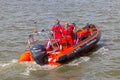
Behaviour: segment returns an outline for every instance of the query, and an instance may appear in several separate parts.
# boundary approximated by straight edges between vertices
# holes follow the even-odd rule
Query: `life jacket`
[[[80,42],[82,40],[86,39],[90,34],[90,33],[89,29],[84,29],[82,27],[80,32],[77,32],[77,36],[79,40],[78,42]]]
[[[82,30],[81,33],[81,37],[88,37],[90,35],[89,30],[90,29],[80,29]]]

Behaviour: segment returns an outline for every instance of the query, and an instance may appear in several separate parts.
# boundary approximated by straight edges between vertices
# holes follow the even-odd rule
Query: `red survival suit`
[[[58,25],[55,25],[52,27],[52,31],[54,35],[55,39],[61,39],[62,38],[61,29],[62,31],[62,26],[60,24],[56,24]]]
[[[73,29],[69,26],[67,30],[64,28],[62,29],[62,33],[67,42],[68,46],[72,46],[73,44],[73,38],[72,37]]]

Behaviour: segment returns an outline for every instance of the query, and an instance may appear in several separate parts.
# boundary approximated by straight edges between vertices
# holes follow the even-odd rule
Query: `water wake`
[[[102,55],[107,54],[108,54],[109,49],[104,47],[101,48],[95,52],[93,53],[96,54],[101,53]]]
[[[23,62],[19,63],[17,59],[13,59],[10,61],[1,61],[0,64],[0,68],[1,72],[3,70],[11,69],[14,65],[16,68],[20,73],[20,74],[25,75],[30,75],[31,70],[32,71],[43,70],[49,70],[54,69],[58,66],[53,66],[49,65],[41,66],[37,64],[34,62]]]
[[[46,65],[42,66],[39,65],[34,62],[35,63],[25,62],[26,63],[21,63],[27,66],[24,71],[25,72],[20,73],[23,75],[29,76],[31,71],[44,70],[51,70],[57,68],[57,66]],[[80,57],[80,58],[73,61],[68,64],[65,65],[72,66],[78,66],[80,63],[89,61],[90,59],[90,57],[86,57],[88,56],[84,57]],[[61,67],[62,67],[62,66],[61,65]]]
[[[73,66],[78,66],[80,63],[89,61],[90,59],[90,57],[86,56],[82,57],[80,57],[80,58],[75,60],[68,64],[68,65]]]
[[[73,61],[66,65],[74,66],[78,66],[80,63],[89,61],[90,59],[90,57],[88,56],[83,56],[85,57],[80,57],[80,58]],[[99,54],[99,53],[103,55],[106,54],[108,54],[109,49],[105,47],[101,47],[100,49],[95,52],[92,53],[95,54]]]
[[[46,65],[42,66],[39,65],[34,62],[27,62],[23,63],[20,64],[26,65],[26,67],[24,71],[25,72],[20,73],[20,74],[28,76],[28,74],[29,76],[31,71],[44,70],[48,70],[55,69],[57,66]]]
[[[16,59],[14,59],[8,62],[0,62],[0,67],[3,67],[1,68],[12,65],[18,62],[18,60]]]
[[[0,62],[0,69],[2,69],[6,67],[13,66],[15,66],[16,63],[18,68],[20,65],[22,69],[23,70],[19,72],[21,73],[19,74],[29,76],[31,72],[31,71],[44,70],[51,70],[57,68],[57,66],[46,65],[42,66],[39,65],[34,62],[26,62],[18,63],[18,60],[16,59],[11,59],[13,60],[9,61]],[[81,57],[77,59],[76,59],[71,62],[65,65],[72,66],[77,66],[81,63],[86,62],[90,60],[90,57],[88,56],[83,56],[85,57]],[[104,47],[101,48],[95,52],[93,53],[95,54],[99,54],[97,53],[103,54],[107,54],[109,50],[110,49],[108,49]]]

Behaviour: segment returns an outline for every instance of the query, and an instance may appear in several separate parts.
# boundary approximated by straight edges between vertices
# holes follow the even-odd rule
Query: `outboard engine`
[[[30,47],[31,54],[33,58],[37,64],[42,65],[47,64],[48,60],[48,56],[45,46],[40,44],[36,44]]]

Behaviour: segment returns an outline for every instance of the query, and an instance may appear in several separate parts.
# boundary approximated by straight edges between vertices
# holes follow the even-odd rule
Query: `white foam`
[[[90,60],[90,57],[86,57],[88,56],[84,57],[82,57],[80,58],[84,61],[82,62],[86,62]]]
[[[104,47],[101,48],[94,53],[99,53],[103,54],[103,55],[108,53],[109,49]]]
[[[18,62],[17,59],[12,59],[11,61],[3,63],[3,61],[0,65],[0,67],[5,67],[13,64]]]
[[[23,73],[20,74],[28,76],[30,73],[30,71],[33,71],[37,69],[31,67],[27,67]]]
[[[55,69],[57,66],[46,65],[42,66],[39,65],[34,62],[26,62],[21,64],[27,65],[26,66],[26,67],[24,71],[25,72],[19,73],[23,75],[29,76],[31,71],[44,70],[48,70]]]
[[[0,66],[1,67],[9,66],[11,63],[1,63]]]
[[[91,58],[86,56],[84,57],[80,57],[80,58],[75,60],[68,64],[68,65],[73,66],[78,66],[80,63],[89,61],[90,59]]]
[[[19,61],[16,59],[12,59],[11,63],[12,62],[13,63],[17,63]]]

